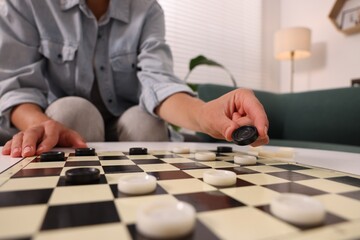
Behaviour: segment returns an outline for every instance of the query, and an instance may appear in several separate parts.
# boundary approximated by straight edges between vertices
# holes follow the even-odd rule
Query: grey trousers
[[[100,113],[94,105],[85,99],[78,97],[66,97],[55,101],[47,108],[45,113],[51,118],[76,131],[88,142],[102,142],[110,139],[105,139],[105,136],[115,136],[115,141],[169,141],[169,137],[167,125],[165,122],[152,116],[144,111],[138,106],[134,106],[126,111],[115,121],[108,123],[104,121]]]

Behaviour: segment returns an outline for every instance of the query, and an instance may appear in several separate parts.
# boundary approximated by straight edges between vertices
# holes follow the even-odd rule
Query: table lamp
[[[291,80],[290,84],[291,92],[293,92],[294,65],[294,60],[299,59],[306,58],[310,56],[311,34],[310,29],[303,27],[294,27],[290,28],[287,28],[279,30],[275,33],[274,44],[274,50],[275,58],[279,60],[291,60]]]

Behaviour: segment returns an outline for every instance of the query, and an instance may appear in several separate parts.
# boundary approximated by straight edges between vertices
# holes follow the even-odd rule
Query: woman
[[[0,5],[0,120],[2,137],[8,140],[3,148],[2,153],[13,157],[30,156],[48,151],[55,146],[70,147],[86,147],[86,141],[168,141],[166,121],[192,130],[206,133],[214,137],[231,141],[231,133],[241,125],[255,125],[260,135],[254,146],[268,143],[267,129],[268,121],[263,107],[250,90],[238,89],[208,103],[199,100],[187,86],[173,74],[171,52],[165,41],[165,32],[163,11],[155,0],[52,0],[45,1],[26,0],[2,0]]]

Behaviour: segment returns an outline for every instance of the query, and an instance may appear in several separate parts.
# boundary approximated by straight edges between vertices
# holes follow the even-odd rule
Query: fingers
[[[6,142],[2,149],[2,154],[5,155],[10,155],[11,151],[11,148],[12,140],[8,140],[10,141]]]
[[[259,138],[252,144],[256,146],[269,143],[269,138],[267,134],[268,127],[269,125],[266,113],[262,105],[251,90],[243,89],[237,89],[227,94],[220,98],[224,101],[228,102],[225,104],[226,108],[225,115],[231,118],[231,121],[235,122],[235,125],[228,125],[227,130],[224,135],[227,141],[231,140],[231,133],[237,129],[233,126],[237,126],[252,125],[256,127],[259,134]]]
[[[269,143],[269,137],[267,136],[263,137],[259,136],[257,140],[253,143],[252,142],[251,146],[255,147],[267,144]]]
[[[31,136],[33,134],[22,133],[22,132],[13,136],[13,139],[7,142],[4,146],[2,150],[2,154],[7,155],[11,155],[11,157],[25,157],[32,156],[35,154],[36,142],[35,138]]]
[[[227,141],[233,141],[232,137],[232,133],[238,128],[241,126],[250,125],[252,125],[252,120],[247,117],[241,117],[238,113],[234,113],[232,118],[230,121],[236,124],[233,124],[229,125],[226,132],[225,132],[224,136]]]
[[[267,135],[267,131],[269,126],[269,124],[266,113],[262,105],[251,90],[243,89],[240,89],[233,91],[234,105],[235,105],[234,112],[238,114],[241,117],[246,116],[252,120],[250,124],[255,126],[257,129],[260,137],[266,139]]]
[[[237,129],[239,126],[239,125],[229,119],[226,120],[228,120],[226,125],[224,126],[228,126],[225,129],[225,131],[223,131],[223,135],[227,141],[233,141],[232,136],[233,131]]]
[[[44,126],[44,131],[42,140],[39,144],[36,151],[36,155],[37,153],[38,155],[42,153],[50,150],[57,145],[59,138],[59,131],[60,131],[59,127],[55,124],[49,123]]]
[[[39,144],[37,151],[36,149],[36,154],[40,154],[47,151],[51,150],[52,148],[56,146],[69,147],[86,147],[86,144],[80,135],[76,132],[54,121],[48,121],[44,126],[44,130],[43,139]]]
[[[80,148],[87,147],[87,145],[85,141],[77,132],[73,131],[69,131],[65,137],[65,141],[66,141],[68,146],[70,146],[74,148]]]
[[[87,145],[84,139],[83,138],[79,136],[79,139],[75,139],[74,143],[72,145],[73,148],[86,148],[87,146]]]
[[[5,144],[2,150],[2,154],[7,155],[11,155],[11,157],[24,157],[33,156],[35,153],[36,145],[38,140],[40,136],[39,129],[35,128],[33,128],[26,131],[15,134],[12,139]]]
[[[253,121],[253,125],[257,128],[258,132],[261,137],[266,137],[267,135],[268,128],[269,124],[266,113],[262,105],[254,95],[252,96],[254,97],[247,99],[244,103],[244,108],[245,112]]]
[[[34,127],[24,132],[23,136],[22,149],[22,157],[25,157],[34,156],[36,152],[36,148],[37,144],[40,140],[42,137],[43,132],[42,128],[38,127]]]
[[[16,134],[15,134],[12,139],[11,143],[11,147],[10,156],[13,157],[21,157],[22,149],[23,133],[21,132]]]
[[[268,118],[263,118],[261,119],[257,119],[254,121],[254,125],[257,129],[260,136],[263,137],[267,136],[268,130],[268,124],[269,126],[267,119]]]
[[[5,144],[2,150],[2,154],[7,155],[11,155],[11,157],[27,157],[37,155],[39,155],[44,152],[49,151],[56,146],[81,148],[79,147],[87,147],[87,146],[83,138],[76,132],[72,130],[67,128],[55,121],[50,120],[28,129],[13,136],[13,138]]]

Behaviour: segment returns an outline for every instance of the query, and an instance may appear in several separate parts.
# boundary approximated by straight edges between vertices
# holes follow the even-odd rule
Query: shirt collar
[[[109,16],[113,18],[127,23],[129,22],[130,14],[130,8],[131,0],[112,0],[110,1],[109,10],[110,8]]]
[[[79,0],[59,0],[60,2],[60,4],[61,10],[65,11],[68,10],[78,4],[79,4]]]
[[[110,17],[127,23],[129,22],[130,14],[130,8],[131,0],[112,0],[110,1],[109,10],[109,15]],[[84,0],[59,0],[60,4],[61,10],[65,11],[70,9],[76,5],[82,4],[86,4]]]

